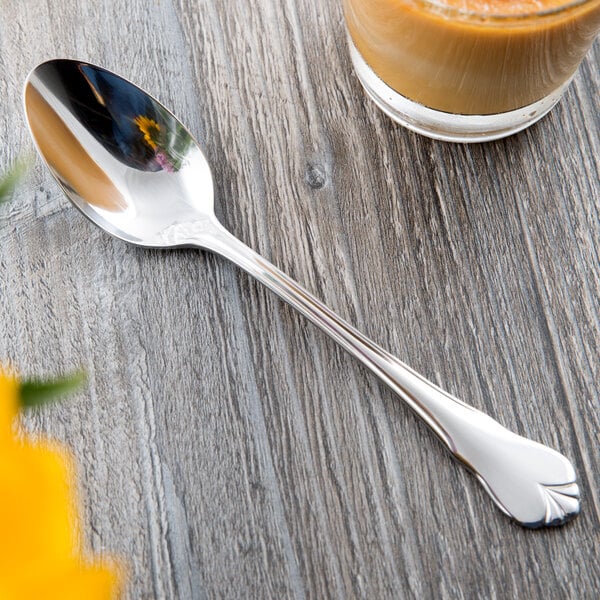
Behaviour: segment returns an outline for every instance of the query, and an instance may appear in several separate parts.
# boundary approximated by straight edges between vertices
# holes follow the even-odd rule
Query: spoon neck
[[[330,309],[307,290],[282,271],[231,234],[219,224],[202,242],[202,247],[219,254],[233,262],[270,289],[315,324],[380,377],[393,389],[402,396],[407,403],[426,420],[446,445],[452,450],[453,445],[451,436],[446,426],[452,423],[451,412],[456,410],[461,403],[432,384],[364,335]]]
[[[179,244],[198,247],[220,255],[234,263],[281,296],[282,288],[287,288],[292,280],[286,275],[239,239],[229,232],[215,217],[192,223],[186,231],[180,230],[182,234],[179,239]]]

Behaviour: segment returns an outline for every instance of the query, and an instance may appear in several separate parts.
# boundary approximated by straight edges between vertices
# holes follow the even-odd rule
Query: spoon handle
[[[531,528],[562,524],[579,513],[579,492],[573,466],[564,456],[547,447],[512,433],[488,416],[457,399],[426,379],[348,324],[296,282],[233,236],[219,225],[211,226],[198,235],[190,242],[228,258],[269,288],[319,327],[378,376],[408,404],[433,430],[454,456],[472,470],[499,508],[522,525]]]

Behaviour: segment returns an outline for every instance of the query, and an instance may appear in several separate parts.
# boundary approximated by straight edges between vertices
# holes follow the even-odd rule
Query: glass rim
[[[596,0],[573,0],[562,5],[540,10],[520,13],[486,13],[465,9],[455,6],[450,6],[444,3],[443,0],[416,0],[418,4],[421,4],[435,9],[436,14],[446,15],[450,17],[454,16],[483,21],[496,21],[500,22],[512,20],[516,21],[553,16],[584,5],[593,3]]]

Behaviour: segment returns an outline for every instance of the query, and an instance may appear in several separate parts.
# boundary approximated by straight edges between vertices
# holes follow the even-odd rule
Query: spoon
[[[72,60],[53,60],[40,65],[29,74],[23,94],[28,124],[40,154],[68,197],[89,219],[115,237],[139,246],[157,248],[195,247],[209,250],[231,260],[299,311],[377,375],[427,423],[456,458],[467,466],[476,476],[498,507],[520,524],[531,528],[560,525],[579,513],[579,492],[573,467],[566,457],[547,447],[514,434],[488,416],[448,394],[357,331],[299,285],[228,232],[213,213],[213,182],[210,168],[197,142],[169,110],[135,85],[103,68]]]

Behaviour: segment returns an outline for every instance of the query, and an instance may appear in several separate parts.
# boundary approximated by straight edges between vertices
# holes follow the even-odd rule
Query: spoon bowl
[[[572,463],[556,451],[511,432],[486,415],[445,392],[357,331],[302,287],[223,228],[213,213],[213,184],[210,168],[199,146],[172,113],[135,85],[104,69],[80,61],[54,60],[36,67],[25,82],[24,101],[28,122],[39,152],[71,201],[91,220],[114,236],[146,248],[188,246],[206,248],[231,260],[284,299],[347,350],[396,392],[432,429],[452,455],[471,470],[499,508],[521,524],[531,528],[564,523],[579,513],[579,492]]]
[[[128,81],[100,67],[75,61],[53,60],[42,64],[29,74],[24,93],[25,109],[31,131],[39,151],[66,194],[85,215],[112,235],[131,243],[147,247],[163,247],[175,245],[168,235],[169,228],[177,225],[214,219],[213,183],[210,167],[199,145],[176,117],[156,100]]]

